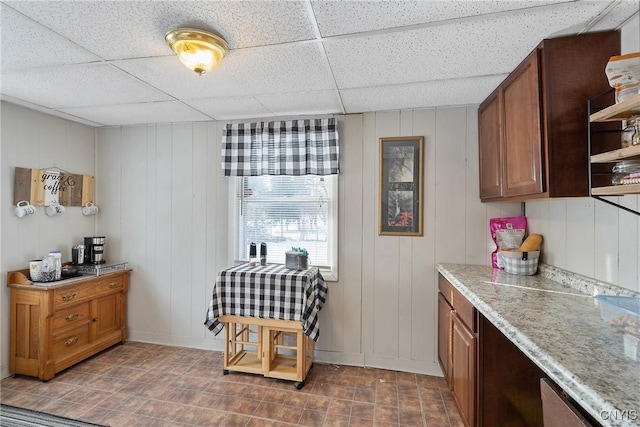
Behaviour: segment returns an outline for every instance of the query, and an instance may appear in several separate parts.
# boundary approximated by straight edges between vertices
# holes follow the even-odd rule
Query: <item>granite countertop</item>
[[[622,334],[601,319],[598,302],[593,296],[597,294],[610,294],[640,296],[638,293],[548,266],[540,265],[539,274],[532,276],[516,276],[490,267],[458,264],[438,264],[436,268],[446,278],[491,322],[586,411],[605,426],[640,426],[640,361],[632,361],[624,356]]]

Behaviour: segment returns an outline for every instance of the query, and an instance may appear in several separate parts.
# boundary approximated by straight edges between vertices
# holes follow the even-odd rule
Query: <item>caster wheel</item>
[[[304,387],[305,383],[306,382],[303,381],[299,382],[295,382],[294,385],[297,390],[301,390]]]
[[[229,370],[225,369],[223,369],[223,375],[227,375],[229,374]]]

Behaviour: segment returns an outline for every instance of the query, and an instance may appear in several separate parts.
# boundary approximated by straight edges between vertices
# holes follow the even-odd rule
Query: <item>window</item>
[[[259,247],[261,242],[267,243],[267,263],[285,263],[285,252],[294,247],[302,247],[308,250],[310,265],[319,266],[325,280],[337,280],[337,175],[318,176],[314,175],[292,176],[238,176],[235,194],[235,206],[236,254],[238,259],[248,260],[250,242],[255,242]]]

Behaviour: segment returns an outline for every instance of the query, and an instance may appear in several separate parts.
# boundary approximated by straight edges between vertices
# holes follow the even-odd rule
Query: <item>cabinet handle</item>
[[[66,318],[67,321],[71,321],[76,319],[77,317],[78,319],[78,313],[73,313],[69,315]]]
[[[76,293],[70,293],[72,294],[67,294],[62,296],[62,300],[65,301],[69,301],[75,298],[76,297]]]
[[[109,284],[109,288],[113,289],[114,288],[118,287],[119,286],[119,282],[112,282]]]
[[[98,320],[98,318],[96,317],[94,318],[92,318],[92,320],[93,322],[97,322]]]
[[[69,347],[77,343],[78,339],[77,337],[73,337],[65,342],[65,345]]]

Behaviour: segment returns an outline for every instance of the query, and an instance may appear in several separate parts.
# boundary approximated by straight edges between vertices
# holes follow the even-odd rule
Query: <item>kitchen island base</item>
[[[229,315],[223,315],[219,319],[224,325],[224,367],[223,372],[226,376],[230,371],[258,374],[266,377],[294,381],[295,388],[300,390],[304,386],[306,377],[313,364],[314,356],[314,341],[304,333],[300,322]]]

